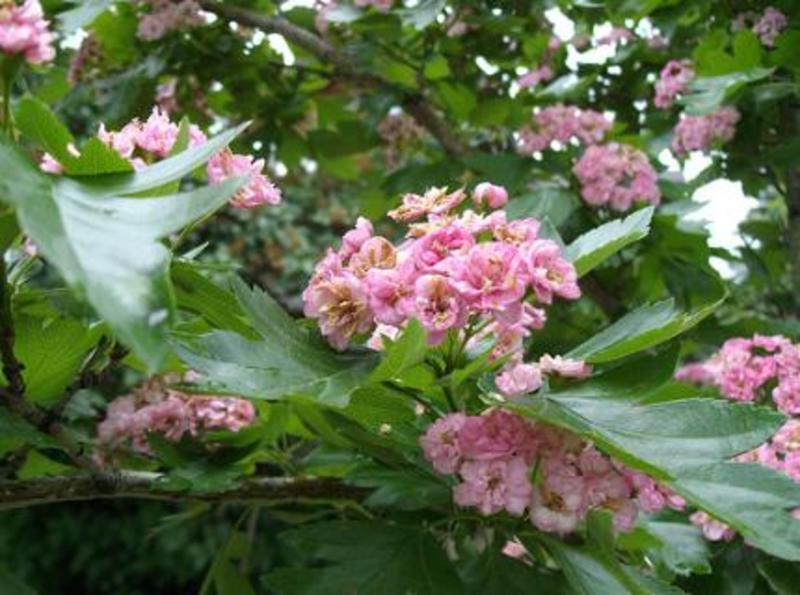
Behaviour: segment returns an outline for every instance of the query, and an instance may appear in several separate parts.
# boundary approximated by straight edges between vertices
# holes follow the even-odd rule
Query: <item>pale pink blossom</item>
[[[736,533],[733,529],[724,523],[715,519],[706,513],[701,511],[693,513],[689,518],[691,522],[702,529],[703,534],[709,541],[730,541],[735,537]]]
[[[564,377],[581,379],[589,376],[592,370],[591,366],[582,361],[563,357],[559,355],[553,357],[546,354],[539,359],[539,366],[543,374],[555,374]]]
[[[344,350],[354,334],[369,332],[374,327],[373,317],[369,307],[367,290],[363,282],[350,273],[346,272],[337,277],[309,285],[303,293],[304,312],[307,317],[317,319],[322,333],[337,350]]]
[[[547,64],[543,64],[521,76],[517,79],[516,84],[522,89],[534,87],[553,78],[554,74],[551,66]]]
[[[671,60],[665,65],[660,74],[660,78],[655,84],[655,97],[654,102],[656,107],[664,109],[672,106],[677,96],[685,92],[688,84],[696,75],[691,60]]]
[[[427,331],[429,344],[438,344],[444,337],[447,331],[452,328],[461,328],[466,323],[467,311],[460,295],[448,278],[437,274],[426,274],[419,277],[416,281],[414,287],[415,296],[414,301],[415,314]]]
[[[467,417],[460,429],[459,436],[459,446],[465,457],[476,460],[492,460],[520,456],[530,462],[534,456],[537,446],[535,434],[530,423],[515,414],[499,409],[494,409],[484,415]]]
[[[358,217],[355,227],[343,235],[342,242],[342,247],[340,251],[340,255],[342,259],[346,259],[357,253],[365,242],[374,235],[374,229],[372,223],[367,219],[363,217]]]
[[[397,221],[406,222],[415,220],[429,214],[443,215],[447,213],[459,205],[467,196],[461,188],[449,194],[446,187],[442,188],[431,188],[422,195],[411,193],[405,194],[402,199],[403,203],[400,207],[389,212],[388,216]]]
[[[597,144],[603,140],[606,134],[612,128],[612,122],[601,113],[593,110],[558,104],[542,109],[534,114],[532,126],[525,127],[518,132],[517,149],[519,153],[527,155],[550,148],[554,141],[565,145],[574,139],[585,145]]]
[[[168,114],[155,107],[147,120],[139,127],[135,139],[136,144],[144,151],[150,153],[159,158],[163,158],[169,155],[177,139],[179,128],[175,123],[171,122]],[[120,151],[120,155],[127,156],[131,155],[125,155]]]
[[[484,515],[494,514],[503,510],[520,517],[530,502],[532,489],[528,474],[529,465],[521,457],[513,457],[509,459],[468,461],[461,465],[459,473],[463,481],[454,489],[454,499],[459,506],[474,506]]]
[[[636,202],[648,202],[656,206],[660,202],[661,194],[657,184],[657,175],[645,154],[629,145],[612,143],[604,145],[589,146],[572,169],[581,184],[581,195],[588,204],[594,206],[607,206],[619,211],[627,210]]]
[[[560,247],[552,240],[540,239],[533,242],[527,252],[528,273],[531,285],[539,302],[550,305],[554,296],[572,300],[579,298],[581,293],[577,283],[577,274],[573,265],[563,257]]]
[[[249,176],[248,182],[234,196],[231,200],[231,205],[237,208],[248,209],[254,208],[265,204],[276,205],[281,202],[281,192],[263,172],[265,164],[263,159],[256,160],[250,155],[233,154],[229,149],[225,149],[210,159],[207,166],[208,177],[211,184],[217,184],[229,178],[237,176]]]
[[[518,302],[524,294],[529,277],[528,270],[521,254],[515,247],[499,242],[490,242],[474,246],[465,257],[457,262],[455,272],[456,286],[466,299],[476,305],[480,310],[500,309],[514,302]]]
[[[49,27],[49,22],[44,19],[44,13],[39,0],[26,0],[20,5],[11,0],[0,4],[0,52],[12,55],[22,55],[29,64],[41,64],[52,61],[55,57],[54,36]]]
[[[460,430],[467,418],[463,413],[453,413],[441,418],[429,427],[420,439],[424,454],[426,458],[437,472],[444,474],[452,474],[456,472],[462,459],[458,438]]]
[[[536,391],[542,384],[542,372],[536,364],[513,363],[509,366],[506,366],[500,374],[496,377],[495,381],[498,388],[506,397],[516,397]]]
[[[433,269],[442,261],[451,256],[464,256],[476,243],[474,236],[465,228],[455,223],[426,234],[415,241],[412,247],[412,254],[418,269],[422,271]]]
[[[773,47],[775,41],[778,36],[788,24],[788,20],[784,14],[779,10],[769,5],[765,10],[763,14],[760,18],[754,25],[752,29],[754,33],[758,36],[764,46]]]
[[[508,192],[504,187],[487,182],[482,182],[476,186],[473,192],[473,201],[479,208],[485,205],[490,209],[497,209],[503,207],[508,201]]]
[[[736,130],[735,126],[740,117],[738,110],[732,107],[724,107],[714,112],[702,116],[683,115],[675,129],[671,147],[678,155],[683,155],[691,151],[706,151],[717,147],[729,141],[734,137]]]

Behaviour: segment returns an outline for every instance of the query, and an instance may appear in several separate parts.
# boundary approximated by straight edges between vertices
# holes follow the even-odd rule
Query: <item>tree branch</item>
[[[800,287],[800,167],[794,164],[788,167],[785,173],[786,179],[786,185],[785,198],[788,214],[786,237],[789,249],[791,268],[791,276],[794,287]],[[785,124],[792,133],[796,134],[800,133],[800,105],[789,105],[784,108],[784,118]]]
[[[267,33],[277,33],[283,36],[289,41],[311,53],[322,61],[332,65],[338,74],[360,84],[394,86],[391,82],[382,77],[359,70],[357,62],[340,49],[321,37],[293,24],[280,16],[266,16],[250,10],[215,0],[199,0],[201,8],[223,19],[261,30]],[[404,96],[403,105],[419,124],[426,128],[449,155],[462,155],[465,151],[463,142],[454,134],[453,129],[426,99],[418,93],[411,94],[401,89]]]
[[[107,499],[142,499],[179,502],[192,501],[215,502],[247,502],[297,500],[320,500],[343,499],[362,500],[369,490],[345,484],[334,478],[298,478],[278,477],[246,479],[236,486],[225,490],[192,492],[159,487],[168,478],[160,473],[137,471],[123,471],[94,475],[43,477],[17,481],[0,481],[0,510],[64,502],[89,501]]]

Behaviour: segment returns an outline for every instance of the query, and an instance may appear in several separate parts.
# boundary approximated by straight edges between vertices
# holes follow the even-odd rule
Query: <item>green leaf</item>
[[[446,0],[421,0],[416,6],[401,10],[400,14],[404,24],[413,26],[415,29],[420,30],[424,29],[435,21],[437,17],[446,6]]]
[[[441,55],[437,55],[425,64],[424,71],[424,76],[430,80],[436,80],[448,78],[451,74],[447,59]]]
[[[178,345],[179,354],[185,362],[202,373],[216,390],[258,399],[278,399],[293,395],[310,395],[323,404],[338,406],[346,405],[352,392],[359,387],[376,364],[377,355],[372,352],[337,353],[321,342],[317,336],[298,326],[268,294],[256,288],[250,289],[238,278],[234,284],[234,290],[242,309],[253,327],[260,335],[260,340],[250,340],[234,332],[218,331],[199,337],[185,337]]]
[[[643,306],[627,314],[605,329],[569,352],[568,356],[594,363],[606,362],[621,358],[665,342],[693,327],[717,308],[725,300],[724,289],[720,284],[716,289],[711,289],[696,306],[688,310],[678,308],[672,298],[654,304]]]
[[[535,585],[535,595],[563,595],[565,586],[560,576],[554,572],[546,573],[534,566],[503,554],[500,548],[493,545],[488,547],[475,559],[467,562],[463,577],[468,587],[467,593],[477,595],[510,595],[520,593],[527,593],[531,591],[531,586]]]
[[[687,111],[692,114],[707,114],[715,110],[734,97],[735,94],[751,83],[765,78],[771,75],[774,70],[759,67],[718,76],[697,78],[689,83],[689,92],[679,101],[687,106]]]
[[[644,525],[647,531],[661,542],[661,546],[654,551],[648,552],[648,556],[654,557],[671,571],[686,576],[693,573],[707,573],[711,571],[709,560],[711,554],[708,544],[699,528],[693,525],[683,523],[652,520],[647,520]]]
[[[0,564],[0,595],[36,595],[36,591],[26,585],[17,578],[9,569],[5,564]]]
[[[541,184],[531,193],[522,195],[509,201],[506,211],[509,219],[517,219],[527,217],[533,217],[541,220],[546,217],[557,227],[562,226],[581,205],[573,191],[553,185]]]
[[[313,525],[284,533],[285,538],[299,550],[330,563],[322,567],[278,569],[265,577],[266,584],[283,595],[340,595],[344,593],[357,593],[363,595],[463,595],[463,586],[443,550],[424,529],[376,522],[355,522],[336,521]]]
[[[84,358],[102,334],[102,325],[97,325],[92,329],[87,328],[81,322],[54,314],[50,316],[42,316],[19,313],[15,318],[16,339],[15,344],[16,356],[26,365],[23,374],[26,386],[26,397],[37,402],[48,401],[63,395],[82,365]]]
[[[16,207],[21,226],[71,286],[82,293],[125,343],[130,346],[152,371],[159,368],[168,351],[166,337],[174,306],[174,301],[168,275],[170,252],[159,240],[217,209],[242,186],[244,179],[233,179],[216,186],[202,187],[187,193],[148,199],[122,197],[111,192],[123,190],[133,191],[146,190],[151,182],[167,182],[166,174],[179,175],[201,155],[190,150],[135,174],[121,176],[101,176],[97,179],[113,178],[114,183],[89,185],[67,178],[53,179],[43,174],[13,147],[6,142],[0,142],[0,168],[16,173],[0,180],[0,199]]]
[[[22,133],[36,142],[46,151],[52,155],[59,163],[68,168],[76,161],[76,157],[69,152],[67,146],[74,143],[74,138],[67,128],[63,125],[45,103],[33,97],[27,96],[19,100],[16,112],[16,124]]]
[[[173,261],[171,269],[171,276],[178,307],[202,316],[207,322],[215,328],[234,331],[248,338],[255,339],[259,336],[247,323],[244,313],[234,295],[218,286],[202,274],[198,267],[187,261]]]
[[[436,93],[443,106],[457,119],[467,119],[472,111],[477,107],[477,98],[471,89],[465,85],[459,83],[447,82],[440,82],[436,84]]]
[[[370,378],[373,382],[379,382],[396,377],[404,371],[417,365],[423,361],[427,352],[427,339],[425,330],[416,319],[412,319],[398,338],[394,341],[384,337],[384,345],[388,345],[381,353],[381,362],[373,372]]]
[[[451,487],[442,477],[410,469],[399,470],[372,466],[359,468],[348,477],[348,482],[358,486],[376,488],[363,503],[368,506],[380,508],[392,508],[400,510],[423,510],[433,507],[448,506],[451,499]]]
[[[681,590],[662,583],[632,567],[623,566],[610,556],[604,554],[594,548],[571,546],[557,540],[548,538],[546,542],[548,550],[552,553],[565,575],[574,592],[581,595],[640,595],[681,594]]]
[[[800,567],[796,564],[786,562],[778,560],[771,559],[762,561],[757,564],[758,571],[767,581],[772,590],[778,595],[794,595],[797,591],[798,585],[800,585]]]
[[[792,521],[788,511],[800,504],[800,487],[786,476],[759,465],[727,462],[733,457],[756,447],[771,437],[784,420],[783,416],[774,410],[716,399],[679,399],[662,402],[650,402],[646,394],[654,389],[618,394],[613,390],[619,379],[649,373],[640,358],[614,371],[615,380],[605,388],[601,377],[587,383],[595,389],[581,388],[580,384],[563,391],[541,394],[511,406],[518,411],[572,430],[592,441],[600,448],[627,465],[644,471],[663,482],[692,503],[737,529],[753,544],[777,556],[795,560],[800,559],[800,526]]]
[[[618,219],[604,224],[580,236],[567,247],[565,256],[572,261],[579,276],[583,276],[609,257],[626,246],[647,236],[649,232],[650,224],[654,211],[654,207],[648,207],[637,211],[623,219]]]
[[[80,156],[69,161],[65,169],[70,175],[81,176],[95,176],[105,174],[114,174],[132,172],[133,168],[129,161],[120,156],[116,151],[102,142],[99,138],[95,137],[83,144]]]
[[[61,32],[66,35],[73,33],[79,29],[89,27],[97,17],[114,3],[114,0],[71,0],[70,4],[76,4],[75,8],[70,9],[59,13],[58,18]]]

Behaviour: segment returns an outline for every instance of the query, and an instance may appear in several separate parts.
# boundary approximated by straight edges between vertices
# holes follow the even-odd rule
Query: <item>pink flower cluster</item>
[[[529,154],[549,148],[554,141],[565,145],[573,139],[577,139],[586,146],[601,142],[612,126],[612,122],[601,113],[593,110],[558,104],[543,109],[534,114],[532,127],[523,128],[518,134],[517,150],[520,154]]]
[[[561,42],[559,38],[552,36],[543,54],[539,65],[517,79],[516,84],[522,89],[534,87],[541,83],[549,80],[553,78],[554,74],[552,63],[555,54],[561,46]]]
[[[587,378],[591,373],[591,366],[582,361],[569,359],[558,356],[553,357],[546,354],[536,363],[524,363],[518,355],[518,349],[495,380],[496,386],[506,397],[516,397],[536,391],[541,385],[545,376],[556,375],[566,378]]]
[[[677,509],[683,508],[683,500],[641,473],[629,469],[604,455],[591,444],[570,432],[530,421],[504,410],[494,409],[480,416],[453,413],[441,418],[429,427],[420,440],[424,455],[438,473],[457,476],[459,482],[453,490],[457,505],[476,508],[485,516],[505,511],[516,516],[523,516],[527,510],[531,523],[542,531],[564,534],[574,531],[590,510],[601,508],[613,511],[616,530],[626,531],[632,528],[639,510],[654,512],[668,506]]]
[[[408,222],[425,219],[411,225],[404,241],[397,247],[384,237],[374,235],[372,224],[364,218],[359,219],[355,228],[344,235],[342,246],[338,251],[330,250],[319,264],[303,295],[305,314],[317,320],[323,334],[335,348],[343,350],[355,336],[375,331],[390,337],[414,317],[426,328],[430,344],[438,344],[450,332],[467,344],[494,342],[494,357],[512,354],[515,362],[521,358],[523,338],[545,323],[544,308],[556,298],[576,299],[580,296],[575,269],[564,257],[558,243],[539,237],[539,222],[532,218],[509,221],[502,210],[478,213],[469,209],[458,215],[453,212],[468,196],[462,189],[451,193],[444,188],[433,188],[422,194],[405,194],[401,206],[388,214],[397,221]],[[506,203],[507,194],[504,188],[488,183],[476,187],[473,198],[480,207],[496,208]]]
[[[687,85],[694,78],[695,72],[691,60],[671,60],[665,65],[660,74],[660,78],[655,84],[655,97],[654,102],[656,107],[664,109],[672,106],[676,97],[685,91]]]
[[[172,31],[199,25],[205,22],[200,12],[200,6],[195,0],[143,0],[143,4],[149,4],[152,11],[141,16],[139,20],[137,34],[139,38],[145,41],[155,41],[162,38]]]
[[[606,205],[615,210],[622,211],[629,209],[635,202],[648,202],[654,205],[659,204],[661,196],[657,183],[657,175],[645,154],[629,145],[613,143],[602,145],[593,145],[588,147],[572,169],[581,184],[581,195],[588,204],[595,206]]]
[[[771,6],[766,8],[763,14],[753,26],[752,30],[759,38],[764,46],[773,47],[776,38],[787,25],[788,21],[785,15],[779,10]]]
[[[29,64],[40,64],[52,61],[55,56],[55,50],[53,46],[54,37],[48,26],[48,21],[44,19],[44,13],[39,0],[25,0],[20,6],[13,0],[4,0],[0,5],[0,52],[7,54],[22,55]]]
[[[249,401],[240,398],[204,395],[188,395],[169,388],[169,383],[181,380],[176,377],[153,377],[130,394],[119,397],[107,405],[106,418],[97,426],[98,441],[106,447],[114,449],[127,444],[135,451],[144,454],[151,453],[147,440],[148,435],[152,433],[160,434],[171,441],[178,441],[187,433],[194,436],[206,431],[225,430],[236,432],[251,424],[255,417],[255,409]],[[191,374],[187,374],[187,379],[191,378]]]
[[[724,398],[741,401],[755,401],[765,396],[771,386],[770,396],[778,409],[788,415],[800,415],[800,347],[783,336],[766,336],[756,335],[752,338],[733,338],[725,342],[717,353],[704,362],[686,365],[677,371],[676,379],[702,384],[718,386]]]
[[[101,124],[98,134],[98,138],[122,157],[130,162],[135,169],[140,169],[155,161],[169,156],[178,138],[179,126],[170,120],[169,115],[155,107],[148,119],[143,122],[136,119],[125,125],[120,131],[109,131]],[[237,192],[231,200],[231,205],[237,208],[249,209],[265,204],[275,205],[281,202],[281,192],[263,172],[265,165],[264,159],[255,160],[251,155],[233,154],[227,147],[212,157],[207,164],[207,173],[210,184],[217,184],[229,178],[237,176],[249,176],[249,182]],[[45,153],[40,166],[45,172],[56,174],[64,173],[63,166],[50,155]],[[189,132],[189,146],[194,147],[207,143],[207,137],[197,126],[191,125]],[[73,146],[69,149],[75,156],[79,156],[78,151]]]
[[[675,129],[671,147],[677,154],[682,155],[695,150],[704,151],[714,148],[729,141],[734,137],[736,130],[735,126],[740,118],[739,112],[733,107],[724,107],[712,113],[698,116],[683,115]]]
[[[733,400],[753,402],[769,395],[777,409],[790,416],[800,415],[800,347],[783,336],[767,336],[755,335],[751,338],[735,338],[727,340],[718,352],[704,362],[685,365],[676,372],[676,379],[697,384],[718,386],[723,397]],[[786,474],[800,484],[800,420],[794,418],[787,421],[768,442],[749,452],[736,457],[736,461],[757,463]],[[701,527],[708,540],[730,540],[736,535],[735,530],[704,512],[696,512],[691,517],[692,522]],[[794,511],[795,517],[800,517],[800,508]]]

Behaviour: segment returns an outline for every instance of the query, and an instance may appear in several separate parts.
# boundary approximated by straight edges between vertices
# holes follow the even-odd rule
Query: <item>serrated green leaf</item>
[[[260,340],[249,340],[233,332],[219,331],[200,337],[180,338],[177,346],[182,359],[202,373],[216,390],[258,399],[280,399],[292,395],[309,395],[322,403],[335,406],[346,406],[351,393],[362,384],[377,362],[377,355],[373,352],[336,353],[315,336],[298,326],[268,294],[256,288],[251,289],[238,279],[234,283],[234,290],[241,306],[250,323],[261,336]]]
[[[385,348],[381,353],[381,362],[373,372],[370,378],[372,382],[379,382],[393,378],[400,374],[404,371],[417,365],[424,360],[427,350],[427,336],[424,328],[416,319],[412,319],[396,340],[384,339]]]
[[[159,240],[189,223],[210,213],[223,204],[235,193],[245,180],[233,179],[216,186],[202,187],[187,193],[148,199],[127,198],[101,191],[102,185],[91,186],[68,178],[53,179],[43,174],[11,145],[0,141],[0,168],[16,173],[0,180],[0,199],[16,207],[21,226],[71,286],[82,293],[124,342],[154,371],[160,366],[168,351],[166,336],[174,305],[174,299],[168,277],[169,251]],[[123,180],[116,188],[143,189],[155,178],[149,170],[159,165],[125,177],[103,176]],[[185,167],[197,157],[185,158],[188,151],[174,158]],[[185,170],[172,166],[162,170],[177,175]]]
[[[33,97],[27,96],[19,100],[16,111],[16,124],[22,133],[36,142],[46,151],[52,155],[57,161],[66,167],[71,166],[77,158],[68,151],[68,145],[74,144],[74,138],[67,128],[62,124],[45,103]]]
[[[650,224],[654,211],[654,207],[648,207],[635,212],[625,218],[608,222],[580,236],[566,248],[565,256],[572,261],[579,276],[583,276],[609,257],[626,246],[647,236],[650,228]]]

